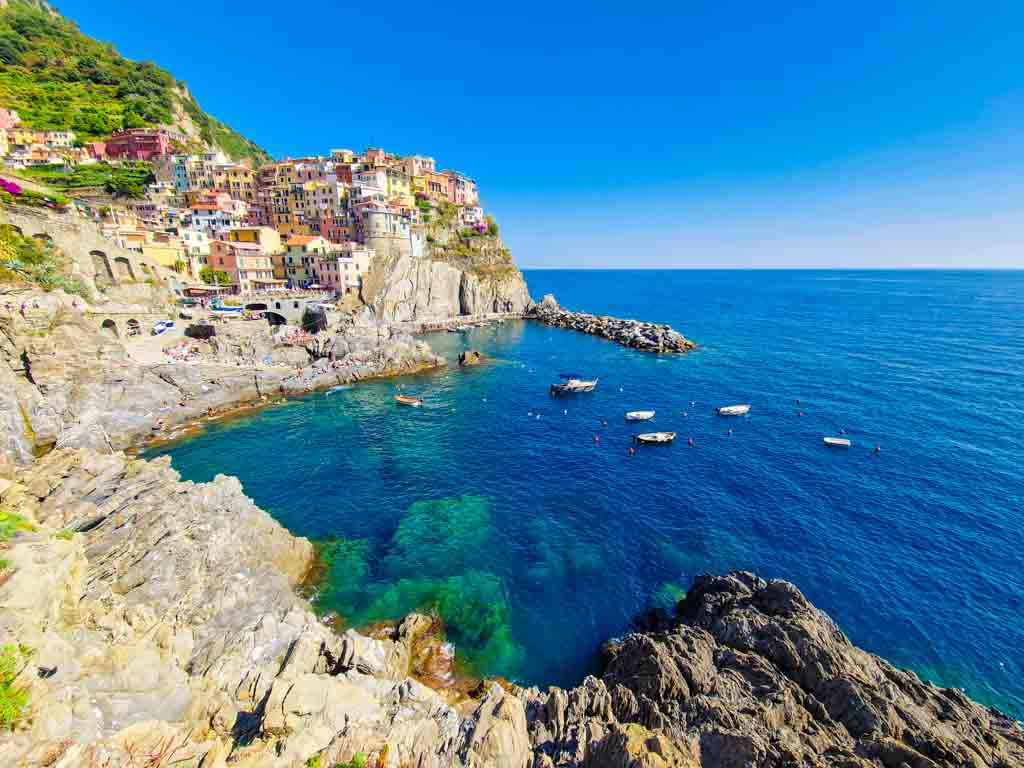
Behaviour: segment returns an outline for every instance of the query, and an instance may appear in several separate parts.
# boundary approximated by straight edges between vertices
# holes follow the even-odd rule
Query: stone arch
[[[44,232],[32,234],[33,239],[53,244],[53,238],[48,234]]]
[[[101,331],[118,339],[119,335],[116,323],[112,319],[108,318],[101,323]]]
[[[21,227],[14,224],[9,224],[9,226],[13,232],[20,236],[23,236],[23,231]]]
[[[269,325],[273,326],[286,325],[288,320],[282,315],[273,311],[265,311],[264,316],[267,320]]]
[[[258,302],[253,303],[245,304],[245,309],[253,311],[261,311],[269,309],[266,303]]]
[[[90,254],[94,269],[94,280],[99,285],[112,283],[114,278],[110,263],[108,257],[103,251],[97,250],[92,250]]]
[[[130,260],[126,257],[120,256],[115,258],[114,262],[114,266],[116,273],[118,279],[133,281],[136,279]]]

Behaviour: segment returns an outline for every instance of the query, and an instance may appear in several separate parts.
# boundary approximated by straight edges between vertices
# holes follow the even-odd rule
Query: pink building
[[[434,173],[436,169],[434,159],[430,157],[418,156],[408,156],[402,162],[402,168],[411,176],[423,176],[429,173]]]
[[[449,184],[448,195],[451,202],[457,205],[464,206],[475,206],[479,204],[479,197],[476,183],[468,177],[455,171],[450,170],[446,170],[441,173],[448,178]]]
[[[364,157],[367,164],[373,166],[382,165],[386,165],[387,156],[385,151],[383,149],[373,148],[367,148],[364,153]]]
[[[5,109],[0,109],[0,129],[9,130],[14,128],[19,125],[20,121],[17,112]]]
[[[106,142],[105,147],[106,156],[113,158],[148,161],[154,157],[167,154],[170,147],[170,141],[165,131],[154,129],[131,129],[114,133]]]
[[[215,270],[225,272],[229,275],[232,284],[237,292],[246,293],[280,287],[284,281],[274,279],[274,266],[270,255],[266,254],[258,243],[233,242],[218,240],[211,243],[209,266]]]

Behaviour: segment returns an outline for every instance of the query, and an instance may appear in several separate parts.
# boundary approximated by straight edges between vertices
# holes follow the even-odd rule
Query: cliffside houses
[[[240,293],[317,285],[341,295],[356,293],[376,259],[394,256],[423,257],[429,250],[428,227],[441,223],[454,236],[478,236],[488,231],[488,218],[481,205],[476,181],[455,170],[438,170],[434,158],[421,155],[399,156],[371,146],[362,152],[335,148],[326,156],[289,158],[257,167],[230,161],[222,152],[186,153],[190,138],[162,128],[128,129],[83,146],[71,132],[32,131],[21,125],[16,113],[0,109],[0,152],[9,166],[48,164],[65,168],[102,161],[111,165],[149,163],[155,179],[141,200],[109,196],[77,200],[78,210],[99,220],[107,236],[180,273],[183,283],[216,282]]]

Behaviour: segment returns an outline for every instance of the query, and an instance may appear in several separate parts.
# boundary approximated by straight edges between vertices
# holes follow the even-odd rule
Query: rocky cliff
[[[525,280],[498,236],[467,232],[458,228],[452,220],[453,213],[447,212],[416,231],[416,236],[423,244],[422,253],[408,248],[389,247],[386,243],[377,247],[377,258],[370,274],[364,281],[362,297],[379,318],[400,322],[446,319],[462,315],[479,315],[493,313],[522,313],[531,303]]]

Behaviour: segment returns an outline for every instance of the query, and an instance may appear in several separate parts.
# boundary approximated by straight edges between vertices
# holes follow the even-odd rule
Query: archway
[[[276,312],[271,311],[267,311],[263,314],[267,320],[269,325],[274,326],[287,325],[287,319],[282,315]]]
[[[49,235],[45,233],[37,233],[32,236],[32,238],[43,242],[52,243],[54,239]]]
[[[268,308],[267,304],[263,303],[255,302],[257,303],[250,303],[245,305],[245,309],[253,311],[260,311],[267,310]]]
[[[135,281],[134,271],[128,258],[122,256],[115,258],[114,265],[117,278],[123,280]]]
[[[97,285],[101,285],[108,284],[113,282],[113,275],[109,261],[106,254],[102,251],[96,250],[92,250],[90,254],[94,270],[94,279]]]
[[[13,224],[8,225],[18,236],[23,236],[23,232],[22,228],[18,226]]]
[[[108,318],[103,321],[101,325],[101,331],[115,338],[119,337],[118,330],[116,324],[113,320]]]

